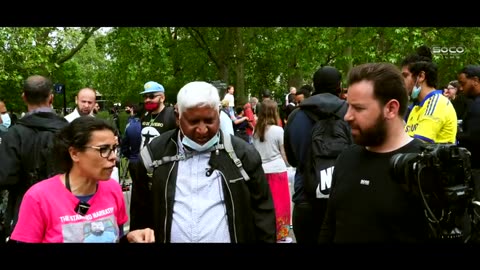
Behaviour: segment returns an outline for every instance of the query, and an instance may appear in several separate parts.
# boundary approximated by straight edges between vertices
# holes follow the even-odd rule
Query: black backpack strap
[[[307,114],[310,119],[314,120],[314,122],[316,122],[320,120],[320,117],[317,115],[312,111],[308,109],[303,109],[303,111]]]
[[[182,155],[178,154],[173,156],[165,156],[160,159],[156,160],[153,160],[150,149],[150,144],[148,144],[148,145],[142,148],[140,152],[140,156],[143,163],[147,171],[147,174],[151,175],[156,167],[166,163],[177,161],[183,158]]]
[[[244,169],[241,161],[237,156],[234,150],[231,140],[231,135],[229,134],[224,134],[223,139],[223,143],[226,151],[237,167],[242,175],[242,177],[247,181],[251,179]]]
[[[140,154],[141,158],[146,169],[149,175],[153,174],[155,168],[164,164],[181,160],[186,160],[194,156],[196,152],[181,153],[171,156],[165,156],[159,159],[153,159],[151,153],[149,144],[141,149]],[[209,150],[211,152],[220,150],[225,149],[228,154],[235,164],[239,170],[242,176],[246,181],[250,180],[249,176],[244,169],[241,160],[237,156],[234,150],[231,140],[230,134],[225,134],[224,135],[222,131],[223,137],[223,144],[218,144],[213,147]]]

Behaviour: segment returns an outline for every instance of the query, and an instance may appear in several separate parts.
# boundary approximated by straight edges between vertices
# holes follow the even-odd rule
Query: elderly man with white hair
[[[156,242],[165,243],[239,243],[276,242],[275,214],[271,193],[263,171],[261,157],[254,147],[241,139],[221,131],[219,114],[220,100],[218,90],[209,83],[196,81],[186,84],[177,94],[178,121],[179,125],[176,129],[165,132],[151,141],[141,152],[143,166],[139,166],[138,182],[133,191],[131,209],[131,229],[142,228],[147,225],[154,229]],[[233,146],[233,151],[229,151],[229,146]],[[150,202],[144,198],[152,198]],[[153,178],[148,177],[149,172]]]

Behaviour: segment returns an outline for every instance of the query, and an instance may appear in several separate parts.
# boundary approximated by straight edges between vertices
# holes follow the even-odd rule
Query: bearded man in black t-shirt
[[[148,144],[154,138],[158,136],[162,133],[177,127],[175,114],[173,106],[165,106],[165,88],[160,84],[154,81],[150,81],[144,84],[144,91],[140,93],[144,98],[144,103],[145,113],[141,119],[141,123],[142,131],[141,129],[142,139],[141,148]]]
[[[405,134],[403,116],[407,108],[408,98],[403,77],[398,67],[388,63],[371,63],[353,67],[348,76],[348,110],[344,118],[350,126],[354,144],[342,152],[335,163],[327,211],[319,239],[321,243],[371,243],[424,242],[428,236],[428,227],[421,198],[404,189],[399,182],[393,179],[390,170],[390,158],[397,153],[419,153],[424,143]]]

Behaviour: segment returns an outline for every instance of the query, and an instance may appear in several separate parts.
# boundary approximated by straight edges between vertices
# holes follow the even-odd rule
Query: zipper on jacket
[[[168,211],[168,184],[170,180],[170,177],[172,173],[173,169],[178,161],[174,161],[172,164],[172,166],[169,171],[165,185],[165,191],[164,195],[165,205],[165,209],[164,228],[164,238],[163,243],[167,243],[167,236],[169,240],[172,237],[167,235],[167,222],[169,214]],[[178,145],[175,141],[176,140],[171,139],[171,140],[175,145],[177,152],[176,154],[178,155],[179,154]],[[178,174],[177,172],[177,176],[178,178]],[[173,210],[173,206],[172,204],[172,208]],[[173,220],[173,215],[172,218]]]
[[[232,193],[226,178],[223,173],[219,170],[218,169],[219,174],[220,174],[223,181],[226,185],[231,203],[232,207],[232,217],[233,223],[232,221],[234,235],[234,239],[235,243],[238,243],[238,241],[236,233],[236,225],[235,218],[236,220],[235,211],[235,207],[232,195]],[[227,213],[227,221],[228,219],[228,211]],[[243,179],[242,177],[241,179]]]

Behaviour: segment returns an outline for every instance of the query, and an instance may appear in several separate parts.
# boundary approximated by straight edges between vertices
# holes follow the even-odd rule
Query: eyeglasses
[[[117,154],[118,149],[118,145],[112,145],[114,146],[107,145],[104,145],[100,146],[85,146],[85,148],[91,148],[96,150],[99,151],[101,157],[106,158],[107,158],[111,155],[112,151],[114,154]]]
[[[155,94],[157,95],[153,94],[145,94],[143,95],[144,99],[150,98],[148,99],[154,99],[156,97],[162,95],[160,94]]]

